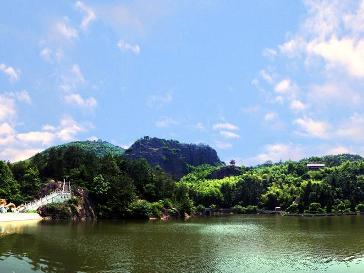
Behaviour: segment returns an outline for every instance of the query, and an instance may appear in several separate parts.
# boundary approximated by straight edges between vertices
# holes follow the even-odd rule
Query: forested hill
[[[94,154],[98,157],[102,157],[109,154],[117,156],[122,155],[123,155],[125,151],[126,150],[122,148],[105,141],[99,140],[95,141],[76,141],[54,146],[41,152],[41,155],[46,157],[48,156],[50,152],[57,150],[58,151],[66,150],[70,148],[73,148],[93,153]]]
[[[125,157],[129,159],[138,159],[143,158],[147,160],[147,162],[153,166],[159,166],[166,172],[170,174],[173,178],[178,179],[189,172],[189,166],[198,166],[203,164],[218,165],[222,163],[214,149],[207,145],[199,144],[189,144],[181,143],[175,140],[169,140],[147,137],[145,137],[135,142],[125,153]]]

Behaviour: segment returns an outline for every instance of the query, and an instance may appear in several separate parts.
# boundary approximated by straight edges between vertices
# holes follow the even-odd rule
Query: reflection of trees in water
[[[99,272],[100,268],[104,268],[105,262],[100,254],[89,251],[87,245],[83,246],[78,242],[73,240],[75,234],[80,233],[79,227],[71,224],[66,225],[60,224],[59,228],[54,229],[41,225],[37,227],[19,226],[14,230],[13,228],[7,229],[7,235],[0,238],[0,258],[4,259],[11,256],[23,260],[25,259],[31,265],[33,270],[40,270],[44,272],[77,272],[81,271],[94,272]]]
[[[245,217],[193,219],[186,223],[173,221],[165,223],[157,222],[106,222],[94,224],[68,224],[46,222],[41,224],[17,226],[0,224],[0,233],[8,235],[0,237],[0,258],[13,257],[24,259],[36,270],[47,272],[75,272],[79,271],[96,272],[102,271],[143,273],[156,272],[237,272],[241,269],[258,269],[264,264],[264,269],[286,267],[310,269],[312,266],[321,265],[331,261],[345,262],[350,258],[361,257],[363,253],[364,237],[364,217],[319,217],[315,218],[295,217]]]
[[[296,258],[305,258],[324,263],[335,261],[341,262],[363,257],[364,253],[363,245],[364,245],[364,216],[342,216],[320,217],[296,217],[286,216],[284,217],[272,217],[272,221],[268,221],[263,226],[267,231],[265,240],[267,249],[271,248],[271,243],[275,243],[276,251],[280,251],[284,255],[288,255],[288,253],[296,253]]]

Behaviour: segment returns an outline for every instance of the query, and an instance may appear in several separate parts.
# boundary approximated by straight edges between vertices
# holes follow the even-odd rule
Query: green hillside
[[[94,154],[98,157],[102,157],[107,155],[110,154],[116,156],[123,155],[125,151],[124,149],[118,146],[112,144],[108,142],[100,140],[96,140],[98,141],[76,141],[54,146],[40,153],[43,157],[49,155],[50,151],[53,150],[66,150],[70,148],[74,148],[79,149],[86,152],[90,152]]]

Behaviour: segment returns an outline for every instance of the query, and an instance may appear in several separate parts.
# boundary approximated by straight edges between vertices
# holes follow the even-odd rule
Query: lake
[[[125,221],[121,222],[101,221],[94,223],[58,223],[50,222],[0,223],[0,272],[68,272],[133,272],[137,273],[168,272],[176,273],[185,272],[192,273],[237,272],[280,272],[343,272],[347,273],[364,272],[364,216],[308,217],[258,216],[229,216],[191,219],[186,221],[153,222],[135,221]]]

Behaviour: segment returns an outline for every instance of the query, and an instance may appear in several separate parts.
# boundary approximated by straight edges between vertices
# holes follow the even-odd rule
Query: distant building
[[[313,170],[317,170],[325,167],[325,164],[319,163],[308,163],[307,166],[308,169]]]

